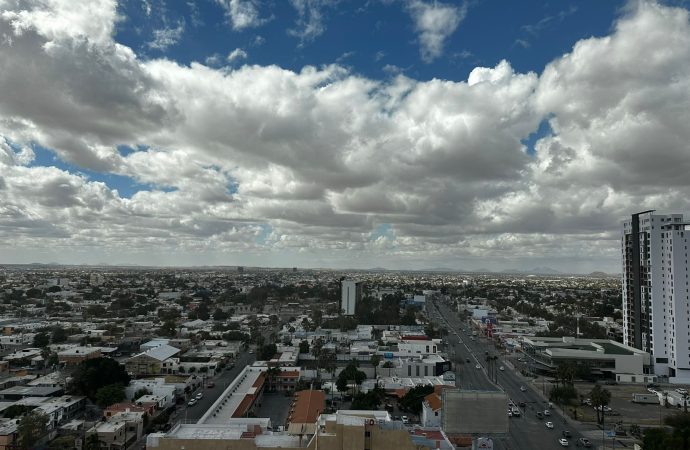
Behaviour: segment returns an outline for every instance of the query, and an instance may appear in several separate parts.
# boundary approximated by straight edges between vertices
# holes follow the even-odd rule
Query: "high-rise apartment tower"
[[[690,383],[690,291],[688,267],[688,240],[690,233],[686,228],[690,224],[683,222],[683,214],[659,215],[650,210],[635,214],[624,222],[621,240],[623,269],[622,289],[623,299],[624,344],[650,352],[654,375],[668,376],[671,382]]]
[[[341,284],[341,310],[343,314],[351,316],[355,314],[356,303],[361,300],[362,292],[362,284],[363,283],[351,280],[343,280]]]

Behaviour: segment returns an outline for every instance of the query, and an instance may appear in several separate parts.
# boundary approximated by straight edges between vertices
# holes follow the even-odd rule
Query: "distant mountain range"
[[[414,269],[403,270],[401,271],[422,272],[464,273],[484,273],[531,275],[584,275],[592,277],[604,278],[611,277],[619,277],[621,274],[608,274],[604,272],[597,271],[586,274],[577,274],[564,272],[548,267],[543,266],[525,270],[514,269],[494,270],[485,268],[473,269],[469,270],[444,267],[436,267],[416,270]],[[378,267],[376,268],[369,269],[369,271],[381,272],[386,271],[400,271],[400,270]]]

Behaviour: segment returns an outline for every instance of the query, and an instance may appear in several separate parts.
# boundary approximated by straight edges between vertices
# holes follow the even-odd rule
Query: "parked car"
[[[409,419],[408,416],[403,415],[402,417],[401,415],[401,420],[404,424],[408,424],[409,423]]]
[[[470,358],[466,358],[466,362],[469,363],[471,362]]]
[[[188,402],[188,406],[190,407],[193,406],[197,403],[196,399],[192,399]]]
[[[207,384],[207,388],[211,388],[215,387],[215,383],[213,382],[208,382]]]
[[[564,438],[560,438],[558,441],[560,445],[564,447],[568,447],[569,446],[569,442],[568,440]]]
[[[545,422],[545,426],[549,429],[554,429],[554,425],[553,422],[547,421],[549,422]]]
[[[572,436],[571,432],[567,430],[563,430],[562,433],[563,437],[568,438],[572,437]]]
[[[525,392],[527,390],[524,386],[520,386],[520,390],[521,392]]]
[[[549,416],[551,415],[550,410],[546,409],[546,411],[545,409],[543,413],[544,415],[545,416]]]
[[[521,402],[518,402],[518,406],[519,406],[524,408],[526,405],[527,404],[523,401],[519,401]]]
[[[544,417],[542,412],[540,411],[539,410],[536,414],[539,419],[540,417],[540,419]]]
[[[513,417],[513,413],[512,409],[508,409],[507,412],[508,417]]]
[[[481,365],[480,364],[476,364],[475,367],[477,369],[481,369]]]
[[[499,369],[500,371],[504,371],[504,369],[505,371],[504,366],[500,366]]]
[[[591,448],[592,446],[591,442],[586,438],[582,437],[583,438],[578,439],[577,444],[578,448],[579,447]]]
[[[618,384],[617,381],[613,380],[605,380],[604,384],[607,385],[616,385]]]
[[[196,394],[196,399],[198,400],[203,398],[203,394],[204,393],[200,392]]]
[[[678,388],[674,390],[681,395],[685,395],[689,393],[688,392],[686,389],[682,388]]]

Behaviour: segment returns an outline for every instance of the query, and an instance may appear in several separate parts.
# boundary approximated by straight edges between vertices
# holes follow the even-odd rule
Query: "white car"
[[[521,392],[525,392],[527,390],[524,386],[520,386],[520,390]]]
[[[688,391],[686,389],[682,388],[678,388],[677,387],[676,392],[682,395],[688,394]]]
[[[200,392],[196,394],[196,399],[198,400],[202,398],[203,398],[203,393]]]
[[[192,399],[188,402],[188,406],[190,406],[190,407],[195,405],[196,403],[196,399]]]
[[[554,425],[553,422],[547,421],[549,422],[545,422],[545,426],[549,429],[554,429]]]
[[[476,364],[475,368],[477,369],[481,369],[481,365],[480,364]]]
[[[407,424],[409,423],[409,419],[408,416],[401,416],[401,419],[402,423]]]
[[[504,366],[500,366],[499,369],[500,371],[504,371],[504,369],[505,371]]]
[[[560,445],[564,447],[568,447],[569,446],[569,442],[568,440],[564,438],[560,438],[558,441]]]
[[[551,415],[550,410],[547,409],[543,411],[544,416],[549,416]]]
[[[513,416],[513,412],[512,409],[508,409],[507,413],[508,415],[508,417],[512,417]]]

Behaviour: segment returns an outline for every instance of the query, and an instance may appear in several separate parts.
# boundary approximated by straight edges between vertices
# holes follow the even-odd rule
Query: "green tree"
[[[409,390],[401,399],[399,403],[400,407],[405,410],[410,411],[416,414],[420,414],[422,407],[422,402],[426,396],[434,392],[434,386],[425,385],[423,386],[417,386]]]
[[[159,335],[167,337],[175,337],[177,333],[177,325],[175,321],[170,319],[164,321],[158,331]]]
[[[21,416],[33,410],[34,408],[33,406],[23,405],[18,405],[14,404],[5,409],[3,413],[3,418],[13,419],[17,417]]]
[[[593,406],[595,408],[597,416],[597,423],[602,423],[604,415],[603,412],[603,408],[609,404],[611,399],[611,393],[607,390],[603,388],[599,385],[595,385],[593,389],[591,390],[589,395]]]
[[[671,435],[665,429],[657,428],[652,428],[644,430],[644,436],[642,440],[644,450],[666,450],[670,449],[672,444],[671,441]]]
[[[673,448],[681,450],[690,450],[690,414],[683,412],[665,417],[665,423],[673,428],[672,436],[673,446],[668,448]]]
[[[373,366],[375,371],[375,375],[374,378],[377,378],[377,370],[378,366],[382,359],[380,355],[376,354],[372,354],[370,361]]]
[[[146,388],[141,388],[136,391],[135,392],[132,398],[133,403],[134,402],[141,397],[145,395],[150,395],[151,393],[151,391]]]
[[[103,387],[114,384],[121,384],[123,387],[129,384],[130,378],[124,367],[114,360],[110,358],[96,358],[83,361],[76,369],[72,375],[72,381],[68,389],[76,394],[87,396],[93,401],[98,390]]]
[[[21,418],[18,424],[17,431],[17,435],[19,443],[19,448],[23,450],[28,450],[34,448],[35,445],[48,431],[47,427],[49,420],[48,416],[42,413],[30,412]]]
[[[277,352],[277,346],[274,344],[268,344],[260,347],[259,350],[258,355],[261,360],[265,360],[266,361],[271,359]]]
[[[112,384],[101,387],[97,390],[95,396],[96,403],[101,407],[105,408],[111,405],[119,402],[125,399],[125,393],[124,386],[120,384]]]
[[[60,343],[64,343],[67,339],[68,335],[65,329],[59,326],[55,326],[54,328],[53,326],[51,340],[54,344]]]
[[[216,308],[216,309],[213,314],[213,320],[216,321],[223,321],[227,320],[228,316],[228,314],[223,311],[219,308]]]
[[[356,362],[350,362],[340,373],[336,381],[336,386],[339,392],[343,392],[347,390],[349,381],[354,381],[356,385],[360,385],[366,378],[366,374],[358,369]]]
[[[304,340],[299,343],[299,352],[305,354],[310,352],[310,347],[308,341]]]
[[[47,333],[43,332],[38,332],[34,337],[33,342],[33,346],[38,348],[42,348],[47,347],[50,343],[50,337]]]
[[[88,435],[85,439],[83,447],[84,450],[99,450],[101,449],[101,445],[97,433],[93,433],[93,434]]]
[[[359,393],[353,398],[352,409],[357,410],[378,410],[380,405],[381,404],[385,394],[383,390],[378,387],[374,388],[365,394]]]

